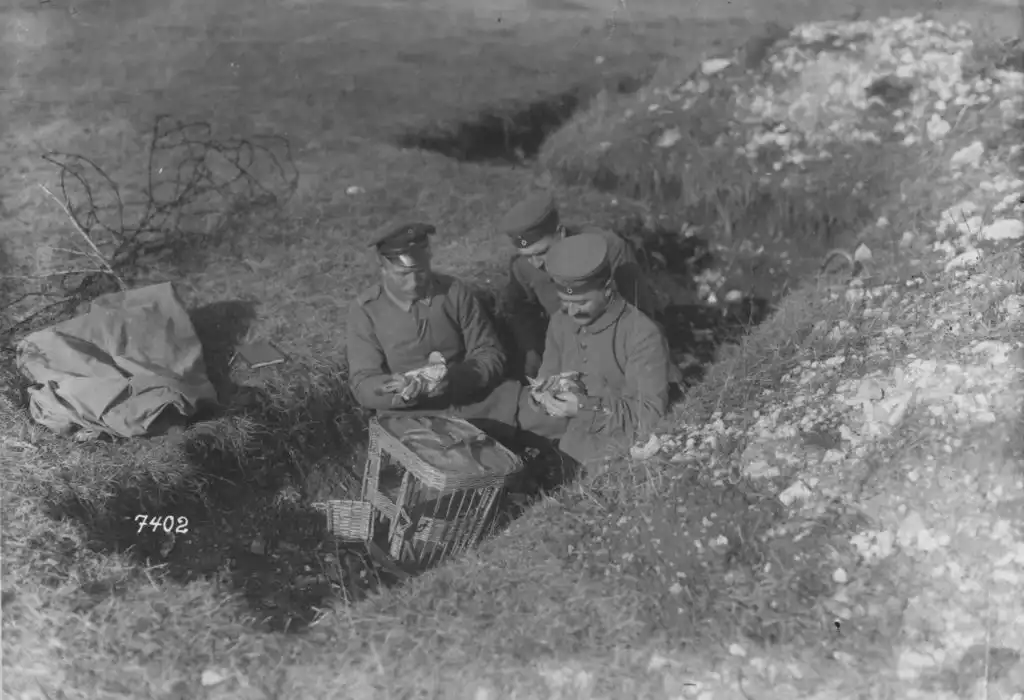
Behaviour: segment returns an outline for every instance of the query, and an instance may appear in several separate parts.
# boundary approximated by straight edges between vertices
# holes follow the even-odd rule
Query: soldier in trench
[[[512,374],[536,377],[544,350],[545,332],[549,321],[562,307],[557,288],[546,265],[549,250],[559,241],[585,231],[603,238],[615,285],[624,300],[652,319],[658,319],[661,310],[652,286],[629,243],[613,232],[589,226],[576,231],[562,225],[554,198],[548,193],[540,192],[531,195],[510,209],[499,222],[498,231],[512,241],[515,253],[510,263],[509,280],[501,296],[500,305],[514,338],[514,346],[511,350]]]
[[[430,238],[436,232],[433,225],[414,222],[381,231],[371,239],[380,269],[380,280],[360,294],[350,308],[347,329],[347,354],[350,386],[359,405],[378,412],[448,416],[466,419],[498,440],[510,444],[530,444],[564,430],[567,419],[553,419],[529,404],[528,393],[519,382],[505,378],[506,353],[481,303],[462,281],[433,271]],[[431,391],[420,391],[403,399],[401,391],[406,385],[405,373],[426,366],[432,354],[441,354],[448,369],[444,380]]]
[[[538,372],[538,382],[568,372],[580,373],[568,388],[542,392],[530,399],[553,423],[535,429],[536,433],[559,439],[559,449],[579,467],[596,470],[653,430],[667,411],[671,365],[662,329],[618,292],[606,237],[596,232],[585,232],[556,241],[546,253],[547,268],[559,305],[547,327],[543,356]]]

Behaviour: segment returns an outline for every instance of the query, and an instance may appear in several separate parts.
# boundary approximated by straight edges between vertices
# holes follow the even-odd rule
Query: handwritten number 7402
[[[189,531],[188,527],[189,523],[188,518],[184,516],[166,516],[162,517],[156,516],[149,516],[145,514],[138,514],[134,519],[138,526],[137,534],[142,533],[144,529],[148,527],[152,532],[156,532],[161,529],[166,533],[187,534]]]

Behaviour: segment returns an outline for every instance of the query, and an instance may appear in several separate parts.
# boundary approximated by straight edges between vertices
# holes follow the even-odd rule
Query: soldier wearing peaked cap
[[[517,382],[504,380],[506,356],[488,316],[470,289],[459,280],[432,271],[429,239],[435,232],[434,225],[413,223],[384,230],[371,238],[370,245],[376,252],[380,268],[380,281],[361,293],[350,307],[347,331],[347,351],[350,387],[360,405],[376,411],[410,411],[450,415],[468,419],[501,440],[514,433],[521,389]],[[449,369],[445,384],[428,395],[414,396],[405,402],[395,388],[404,373],[426,366],[434,353],[442,355]]]
[[[617,454],[650,431],[665,414],[668,404],[669,364],[668,345],[659,327],[617,291],[606,238],[594,232],[571,235],[555,243],[545,257],[561,309],[552,315],[547,331],[539,379],[570,371],[581,372],[582,392],[542,397],[533,409],[555,420],[567,421],[559,446],[562,452],[585,466]],[[537,429],[538,433],[554,437],[553,430]]]
[[[562,225],[554,198],[547,192],[539,192],[529,196],[507,212],[498,225],[498,233],[509,238],[516,251],[510,265],[509,281],[502,298],[502,304],[517,342],[513,364],[527,376],[536,376],[543,350],[546,325],[560,307],[560,301],[547,264],[549,252],[558,241],[577,234]],[[587,226],[582,230],[599,235],[605,241],[608,261],[616,287],[625,300],[653,318],[658,315],[657,300],[650,282],[644,274],[630,245],[614,232]]]

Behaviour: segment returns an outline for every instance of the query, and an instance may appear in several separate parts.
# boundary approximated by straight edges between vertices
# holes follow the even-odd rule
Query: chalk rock
[[[980,262],[980,254],[978,250],[972,249],[958,255],[948,262],[945,267],[945,271],[949,272],[953,270],[971,268]]]
[[[1002,219],[996,221],[982,229],[980,236],[981,239],[990,241],[1015,240],[1024,237],[1024,222],[1017,219]]]
[[[701,65],[701,71],[706,75],[713,75],[720,72],[732,64],[732,60],[722,58],[705,60]]]
[[[656,145],[660,148],[668,148],[674,145],[680,141],[682,137],[680,130],[677,128],[671,128],[662,133],[658,140]]]
[[[1024,314],[1024,296],[1015,294],[1006,298],[1001,302],[1000,306],[1004,313],[1010,318],[1014,320],[1019,320]]]
[[[806,500],[812,496],[812,491],[801,481],[797,481],[783,491],[778,496],[779,500],[787,507],[798,501]]]
[[[218,685],[231,677],[231,673],[222,668],[208,668],[203,671],[201,675],[201,686],[208,687]]]
[[[958,150],[951,158],[950,164],[955,167],[963,167],[967,166],[974,167],[978,166],[984,153],[984,144],[980,141],[975,141],[970,145]]]
[[[854,253],[854,260],[863,264],[870,262],[873,260],[872,252],[868,246],[862,243],[857,248]]]
[[[951,126],[948,122],[934,113],[926,125],[926,130],[929,140],[934,142],[941,141],[951,131]]]
[[[634,445],[630,451],[632,459],[640,460],[649,459],[655,456],[661,449],[663,445],[661,439],[656,435],[652,434],[647,442],[641,445]]]

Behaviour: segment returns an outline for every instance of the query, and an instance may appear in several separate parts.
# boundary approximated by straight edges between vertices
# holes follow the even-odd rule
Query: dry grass
[[[502,275],[504,252],[494,244],[489,222],[538,181],[533,169],[463,162],[393,144],[410,129],[445,134],[483,110],[506,116],[549,95],[588,94],[627,75],[643,75],[660,57],[689,57],[759,33],[758,20],[818,17],[846,4],[754,3],[718,8],[649,5],[612,16],[604,7],[495,7],[390,4],[291,4],[259,8],[178,0],[155,9],[115,2],[84,4],[77,14],[21,9],[16,42],[6,42],[16,62],[14,86],[37,99],[5,102],[3,142],[13,166],[0,175],[13,220],[13,255],[23,256],[45,232],[64,226],[31,194],[48,175],[34,159],[40,150],[57,148],[101,156],[117,181],[131,181],[153,114],[183,108],[230,134],[269,129],[292,139],[302,180],[298,194],[280,219],[250,222],[244,233],[212,244],[182,268],[154,268],[152,278],[179,278],[221,389],[229,399],[230,413],[173,436],[130,444],[71,447],[29,428],[14,402],[0,401],[0,414],[35,451],[3,453],[4,694],[19,698],[192,697],[472,697],[479,683],[539,698],[551,691],[532,669],[540,659],[604,667],[595,694],[652,698],[668,692],[644,673],[649,648],[663,642],[704,642],[743,633],[776,643],[800,638],[822,621],[820,571],[807,570],[806,587],[735,574],[758,557],[777,555],[780,543],[758,539],[777,514],[770,508],[747,507],[764,496],[746,485],[712,486],[698,479],[662,483],[659,471],[570,491],[534,509],[478,552],[405,586],[332,611],[329,596],[295,603],[319,621],[303,635],[268,634],[254,622],[266,612],[245,604],[237,576],[249,541],[305,514],[274,509],[273,496],[283,485],[296,485],[305,503],[346,489],[346,468],[359,459],[361,423],[343,383],[344,314],[349,299],[372,278],[361,244],[367,231],[395,217],[415,214],[436,222],[442,232],[437,256],[447,268],[488,287]],[[845,313],[810,286],[796,293],[689,397],[676,416],[697,422],[714,411],[749,410],[755,394],[777,382],[799,353],[815,352],[809,329]],[[655,540],[678,540],[698,523],[677,518],[676,497],[694,514],[738,514],[721,532],[741,546],[702,560],[683,614],[665,605],[667,568],[694,560],[688,548],[665,553]],[[186,575],[160,557],[160,539],[138,537],[130,517],[139,512],[190,514],[194,541],[215,540],[211,561]],[[556,185],[568,218],[611,224],[649,207],[575,185]],[[268,337],[294,358],[281,373],[249,378],[226,368],[227,348],[243,336]],[[656,527],[618,538],[618,519],[650,505]],[[213,688],[200,688],[199,673],[215,667],[238,677]],[[623,551],[637,553],[638,569],[612,567]],[[934,194],[925,184],[911,199],[925,212]],[[739,446],[721,446],[723,462]]]

